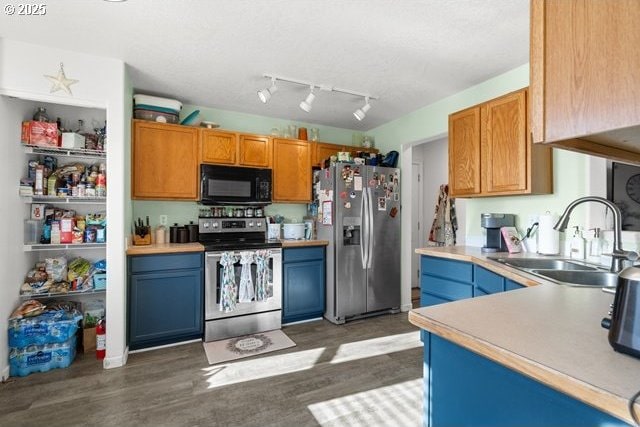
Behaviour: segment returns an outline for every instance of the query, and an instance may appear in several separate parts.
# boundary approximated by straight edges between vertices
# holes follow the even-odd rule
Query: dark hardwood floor
[[[408,323],[406,313],[359,320],[338,327],[324,320],[284,327],[284,331],[298,346],[284,350],[213,366],[208,365],[201,342],[129,355],[128,364],[122,368],[106,370],[92,357],[78,356],[71,367],[9,380],[0,386],[0,426],[140,426],[420,426],[422,410],[422,349],[417,329]]]

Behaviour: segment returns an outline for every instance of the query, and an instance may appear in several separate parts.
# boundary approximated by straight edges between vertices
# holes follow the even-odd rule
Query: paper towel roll
[[[559,232],[553,229],[558,219],[557,215],[547,212],[539,216],[538,239],[538,253],[546,255],[556,255],[560,253],[560,245],[559,241],[560,239]]]

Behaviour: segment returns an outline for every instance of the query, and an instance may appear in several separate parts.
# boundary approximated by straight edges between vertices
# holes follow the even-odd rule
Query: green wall
[[[352,141],[361,139],[363,133],[358,131],[315,124],[304,122],[300,122],[224,110],[192,105],[184,105],[181,114],[181,120],[195,110],[200,110],[199,119],[216,122],[221,125],[221,128],[243,132],[269,135],[274,127],[281,129],[288,125],[292,124],[298,127],[315,127],[319,129],[319,137],[322,141],[341,144],[352,145]],[[133,218],[149,216],[151,225],[155,227],[159,223],[159,215],[167,215],[169,224],[177,223],[182,224],[197,220],[199,204],[192,202],[147,201],[132,201]],[[266,209],[266,215],[273,215],[280,214],[288,221],[296,219],[301,220],[306,214],[307,204],[291,204],[275,203]]]
[[[368,132],[375,138],[376,147],[383,152],[394,150],[401,152],[401,146],[408,146],[447,134],[448,128],[448,115],[455,112],[529,85],[529,65],[525,64],[512,70],[429,105]],[[586,182],[586,164],[588,156],[561,150],[554,150],[554,193],[550,195],[532,196],[498,197],[465,200],[465,221],[467,238],[481,236],[483,231],[480,225],[480,213],[487,212],[512,213],[517,214],[517,225],[521,228],[526,226],[529,216],[543,213],[547,210],[561,214],[568,203],[578,197],[585,195],[588,190]],[[572,224],[583,224],[584,214],[577,211],[572,217]],[[410,207],[410,198],[403,195],[404,208]],[[444,159],[432,159],[432,161],[444,161]],[[425,159],[425,165],[428,165],[429,159]]]

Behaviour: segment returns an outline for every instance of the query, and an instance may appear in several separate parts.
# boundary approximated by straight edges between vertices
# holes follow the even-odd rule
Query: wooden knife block
[[[149,245],[152,243],[151,240],[151,233],[147,233],[144,237],[140,237],[139,235],[135,234],[133,236],[133,244],[137,246],[140,245]]]

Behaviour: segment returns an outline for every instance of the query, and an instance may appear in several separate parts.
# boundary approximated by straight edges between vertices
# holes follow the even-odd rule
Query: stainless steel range
[[[266,236],[266,219],[262,217],[241,218],[221,217],[199,217],[199,240],[205,247],[205,341],[212,341],[254,333],[277,329],[281,328],[282,284],[282,244],[278,241],[267,241]]]

